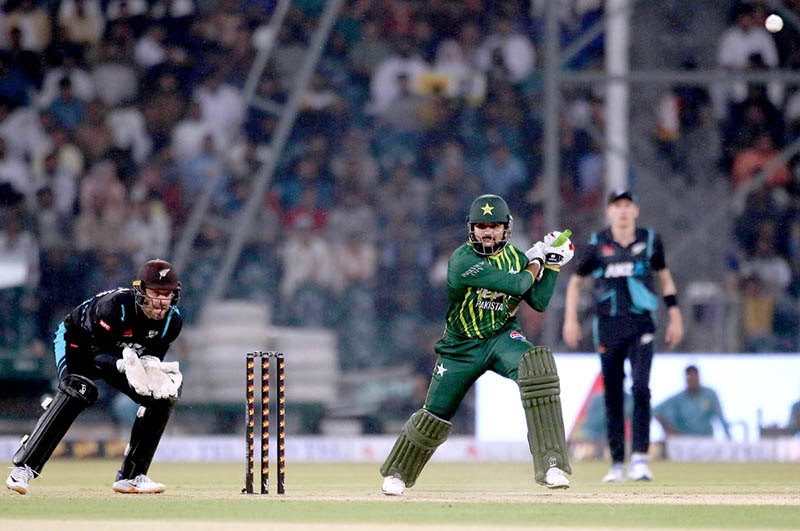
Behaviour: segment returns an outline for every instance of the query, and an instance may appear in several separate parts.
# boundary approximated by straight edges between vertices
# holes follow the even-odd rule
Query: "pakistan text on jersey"
[[[503,311],[505,308],[505,302],[496,302],[488,300],[477,300],[475,306],[479,309],[486,310],[499,311]]]

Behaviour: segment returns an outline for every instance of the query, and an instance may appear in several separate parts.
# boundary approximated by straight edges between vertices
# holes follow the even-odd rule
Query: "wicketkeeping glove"
[[[170,396],[177,397],[183,378],[182,374],[179,369],[179,362],[175,361],[171,362],[165,362],[161,361],[161,368],[170,379],[173,385]]]
[[[124,373],[129,384],[137,394],[144,396],[153,396],[148,384],[148,377],[139,357],[135,351],[129,347],[124,347],[122,351],[123,358],[116,363],[117,368],[120,372]]]

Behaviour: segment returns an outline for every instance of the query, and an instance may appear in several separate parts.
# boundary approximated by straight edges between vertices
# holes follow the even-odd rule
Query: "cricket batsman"
[[[448,437],[452,418],[470,387],[487,370],[518,382],[527,424],[529,446],[533,459],[536,482],[552,489],[568,488],[570,468],[561,409],[559,379],[551,350],[545,347],[535,347],[525,337],[515,316],[522,300],[541,313],[545,310],[553,293],[560,268],[571,260],[575,252],[568,233],[553,232],[524,252],[508,243],[512,229],[512,217],[505,201],[500,196],[488,194],[477,197],[471,205],[467,221],[469,241],[454,251],[448,263],[447,286],[449,304],[443,336],[434,346],[438,357],[424,404],[407,422],[380,470],[384,479],[382,493],[388,495],[402,495],[407,487],[412,487],[433,453]]]
[[[165,486],[150,479],[147,472],[182,386],[182,377],[177,362],[162,362],[170,346],[182,329],[182,319],[177,307],[180,298],[181,286],[173,266],[164,260],[150,260],[141,266],[131,288],[120,288],[96,294],[71,311],[57,329],[54,344],[58,381],[56,396],[49,403],[30,435],[25,435],[12,459],[14,467],[6,481],[6,487],[23,495],[27,493],[30,480],[40,475],[43,467],[73,422],[82,411],[95,403],[98,393],[94,380],[102,379],[140,405],[123,462],[112,488],[117,493],[147,494],[164,492]]]

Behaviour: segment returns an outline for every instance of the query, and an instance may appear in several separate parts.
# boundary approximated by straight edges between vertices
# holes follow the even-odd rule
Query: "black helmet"
[[[154,259],[145,263],[139,268],[136,279],[133,282],[134,291],[136,295],[136,303],[141,306],[144,302],[145,290],[147,288],[159,290],[169,290],[173,292],[173,296],[171,304],[173,306],[178,304],[180,297],[181,285],[174,267],[169,262],[159,259]]]
[[[469,239],[476,253],[482,256],[489,256],[498,252],[504,248],[510,238],[513,222],[508,206],[504,199],[499,196],[492,194],[486,194],[478,197],[473,201],[469,213],[468,220]],[[474,234],[474,223],[504,223],[506,228],[503,239],[498,242],[487,251]]]

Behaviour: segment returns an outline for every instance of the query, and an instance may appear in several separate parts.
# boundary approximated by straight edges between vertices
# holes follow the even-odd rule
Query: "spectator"
[[[528,37],[516,31],[510,19],[501,16],[494,20],[494,31],[484,41],[479,48],[477,60],[479,68],[489,76],[516,84],[521,82],[534,71],[536,57],[535,48]]]
[[[58,95],[50,104],[48,110],[52,114],[59,125],[68,131],[72,132],[80,125],[86,114],[86,102],[76,96],[70,78],[64,77],[58,83],[59,90]]]
[[[791,406],[789,420],[787,424],[787,429],[796,434],[800,433],[800,399]]]
[[[395,100],[401,89],[399,82],[399,75],[405,74],[410,83],[412,90],[416,89],[420,77],[429,70],[429,66],[418,53],[414,46],[414,42],[407,38],[403,38],[396,44],[397,52],[387,57],[376,66],[371,79],[371,100],[370,107],[373,113],[380,114]]]
[[[98,0],[63,0],[59,6],[57,17],[57,24],[61,29],[65,38],[69,42],[92,47],[97,45],[102,37],[105,21]]]
[[[498,195],[507,196],[513,195],[509,193],[527,180],[527,173],[523,163],[519,158],[512,154],[508,146],[502,143],[495,143],[490,149],[490,154],[482,159],[480,173],[485,191]]]
[[[163,26],[157,24],[150,27],[140,39],[138,40],[134,50],[134,57],[136,64],[145,69],[147,69],[165,62],[167,55],[165,44],[166,32]]]
[[[701,386],[698,368],[694,364],[685,368],[686,389],[677,394],[672,396],[654,408],[654,415],[661,424],[668,435],[685,435],[710,437],[714,434],[712,420],[717,419],[721,424],[726,436],[730,439],[730,434],[728,424],[724,417],[720,403],[715,391],[709,387]]]
[[[203,119],[200,104],[196,102],[193,102],[188,105],[186,114],[183,119],[176,124],[172,130],[171,139],[171,154],[173,159],[177,162],[188,160],[201,154],[206,137],[211,135],[211,129],[207,123]]]
[[[22,159],[9,155],[6,151],[6,142],[0,137],[0,184],[6,183],[12,187],[17,193],[30,200],[33,198],[34,190],[32,184],[30,173],[27,166]]]
[[[42,250],[46,250],[63,245],[63,242],[70,240],[71,213],[60,212],[52,189],[45,185],[36,191],[36,202],[31,210],[34,214],[35,220],[36,236]]]
[[[69,80],[70,86],[75,98],[85,101],[90,101],[96,97],[96,91],[93,78],[85,69],[80,67],[75,53],[64,51],[61,66],[49,70],[45,76],[41,92],[37,96],[37,107],[44,109],[48,108],[61,92],[62,82],[65,78]]]
[[[171,233],[170,221],[163,203],[156,197],[136,197],[131,202],[131,209],[123,232],[127,239],[128,251],[134,263],[143,263],[152,256],[168,256]]]
[[[195,101],[199,104],[203,121],[213,134],[215,142],[219,149],[227,149],[232,143],[243,120],[243,113],[242,96],[240,90],[225,82],[223,71],[216,70],[209,74],[195,90],[193,96]]]
[[[5,5],[10,9],[3,22],[4,35],[16,29],[20,32],[20,44],[22,49],[35,52],[42,52],[50,42],[51,36],[51,27],[49,14],[43,6],[38,6],[35,0],[22,0],[18,2],[9,2]]]
[[[778,159],[780,152],[774,148],[773,142],[770,136],[765,133],[756,138],[754,146],[740,151],[733,160],[732,179],[732,186],[737,188],[750,183],[756,173],[762,170],[772,170],[764,183],[769,186],[787,185],[791,178],[791,172],[786,164]]]
[[[43,163],[34,167],[33,178],[33,187],[37,192],[43,188],[48,188],[53,196],[55,209],[60,215],[72,217],[76,205],[77,191],[77,180],[75,175],[68,167],[59,164],[58,157],[56,151],[52,151],[44,157]]]
[[[320,264],[330,260],[330,247],[327,241],[318,235],[313,229],[311,219],[301,217],[289,231],[280,250],[282,269],[279,291],[283,312],[288,324],[298,326],[323,326],[331,324],[331,316],[328,309],[329,295],[333,272],[332,267],[320,267]]]
[[[97,92],[97,96],[102,103],[108,107],[116,106],[136,99],[138,86],[138,76],[129,59],[117,45],[107,45],[100,51],[101,57],[95,64],[91,72]]]
[[[383,60],[391,54],[392,50],[381,34],[379,23],[375,19],[367,18],[362,22],[360,39],[355,42],[348,50],[348,63],[353,74],[353,81],[366,88],[369,84],[370,75]]]
[[[734,16],[734,25],[728,28],[722,35],[719,42],[717,56],[717,62],[723,68],[733,70],[745,70],[752,54],[760,54],[763,61],[769,68],[775,68],[778,63],[777,49],[773,40],[769,33],[757,23],[753,6],[745,3],[739,3],[735,9]],[[737,94],[739,100],[743,99],[742,94],[747,91],[742,83],[734,84],[732,90],[730,84],[720,83],[712,87],[712,96],[714,105],[715,115],[720,119],[726,118],[728,114],[727,104],[733,94]]]
[[[0,345],[11,350],[18,350],[27,344],[34,336],[33,326],[29,319],[31,312],[36,310],[35,290],[40,279],[39,246],[33,233],[24,229],[19,213],[13,210],[4,211],[2,227],[0,231],[0,267],[2,271],[0,283]]]
[[[73,131],[76,142],[90,165],[101,160],[109,155],[109,151],[114,147],[113,133],[106,120],[107,109],[99,99],[87,103],[85,116]]]

